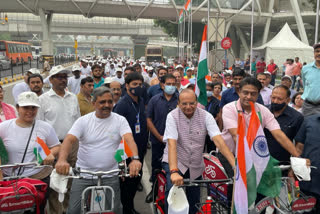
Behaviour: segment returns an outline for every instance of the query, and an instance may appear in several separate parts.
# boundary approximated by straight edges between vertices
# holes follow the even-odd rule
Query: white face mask
[[[209,97],[213,96],[213,92],[211,91],[207,91],[206,94],[207,92],[207,97]]]

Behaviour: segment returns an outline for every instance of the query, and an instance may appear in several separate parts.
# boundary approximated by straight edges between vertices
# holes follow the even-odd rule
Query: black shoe
[[[150,192],[146,197],[145,201],[146,203],[150,203],[153,202],[153,190],[150,191]]]
[[[132,209],[132,214],[141,214],[138,212],[134,209]]]
[[[139,183],[137,187],[137,191],[142,192],[143,191],[143,187],[141,183]]]

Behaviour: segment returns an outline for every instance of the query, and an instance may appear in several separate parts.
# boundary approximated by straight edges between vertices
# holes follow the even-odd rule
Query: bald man
[[[118,81],[114,81],[110,83],[110,88],[113,93],[113,97],[114,105],[116,105],[120,98],[122,93],[121,89],[121,85]]]
[[[197,107],[197,98],[193,90],[185,89],[179,94],[178,107],[170,112],[167,117],[165,133],[164,134],[163,141],[167,143],[164,152],[162,165],[167,177],[166,198],[172,185],[183,185],[183,178],[190,178],[191,180],[200,179],[204,168],[202,153],[204,148],[206,135],[208,134],[217,147],[233,167],[235,164],[235,158],[226,145],[222,137],[219,129],[212,115],[203,109]],[[190,207],[189,213],[196,213],[197,209],[194,205],[200,202],[200,189],[197,187],[187,187],[186,192]]]

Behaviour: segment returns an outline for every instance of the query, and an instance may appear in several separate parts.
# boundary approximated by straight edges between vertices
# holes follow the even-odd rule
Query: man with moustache
[[[43,87],[43,77],[39,74],[32,74],[32,75],[28,77],[28,84],[31,91],[36,93],[38,97],[39,96],[42,95],[43,91],[42,89]]]
[[[110,87],[109,87],[113,93],[113,99],[114,105],[116,105],[120,99],[122,91],[121,93],[121,86],[119,82],[118,81],[114,81],[110,83]]]

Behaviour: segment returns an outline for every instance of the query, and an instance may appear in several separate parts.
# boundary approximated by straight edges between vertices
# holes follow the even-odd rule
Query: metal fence
[[[1,70],[0,71],[0,80],[2,80],[4,78],[9,77],[14,78],[14,76],[19,75],[19,74],[24,75],[24,71],[25,72],[31,68],[37,68],[42,71],[43,69],[43,61],[41,58],[37,58],[37,59],[27,61],[27,62],[22,61],[16,64],[13,63],[12,58],[10,61],[9,68],[3,66]],[[75,60],[75,56],[54,56],[54,66],[76,61]]]

